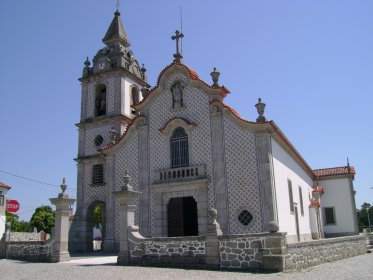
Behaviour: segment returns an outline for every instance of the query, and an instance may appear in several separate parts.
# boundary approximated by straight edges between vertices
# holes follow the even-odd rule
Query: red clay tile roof
[[[8,190],[12,188],[11,187],[1,182],[0,183],[0,187],[8,189]]]
[[[237,111],[231,107],[224,103],[220,101],[215,100],[211,102],[210,101],[210,105],[215,103],[219,103],[220,104],[225,108],[229,110],[232,114],[240,120],[244,122],[254,124],[258,124],[258,123],[247,120],[241,117]]]
[[[353,166],[344,166],[342,167],[338,167],[319,169],[313,170],[316,176],[321,177],[328,176],[347,175],[351,174],[352,175],[356,174],[355,169]]]

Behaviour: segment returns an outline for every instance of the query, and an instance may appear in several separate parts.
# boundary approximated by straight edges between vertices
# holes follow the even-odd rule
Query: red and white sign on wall
[[[18,201],[16,200],[8,200],[6,206],[6,210],[11,213],[14,213],[18,211],[20,207],[20,205]]]

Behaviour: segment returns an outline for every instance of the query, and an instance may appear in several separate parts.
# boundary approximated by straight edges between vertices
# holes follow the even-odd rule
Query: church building
[[[260,98],[256,105],[258,118],[252,121],[244,119],[224,101],[230,90],[219,84],[219,72],[215,69],[211,72],[212,82],[201,80],[196,72],[184,64],[178,46],[183,34],[177,31],[172,37],[177,47],[172,62],[160,72],[157,83],[152,87],[148,84],[145,67],[140,65],[133,52],[118,10],[113,19],[102,41],[105,45],[94,57],[91,63],[87,57],[80,82],[82,87],[80,120],[77,126],[79,130],[79,141],[77,161],[77,209],[71,226],[69,240],[69,251],[87,252],[93,249],[94,208],[99,205],[102,210],[102,235],[104,252],[118,252],[121,235],[119,224],[119,203],[112,193],[121,189],[125,178],[130,177],[130,183],[141,195],[136,204],[135,223],[143,237],[165,237],[206,235],[209,222],[209,209],[216,209],[218,222],[224,235],[233,235],[279,231],[287,233],[286,240],[290,243],[334,236],[353,235],[358,233],[353,184],[355,169],[351,166],[313,170],[298,152],[274,121],[268,121],[264,115],[265,105]]]

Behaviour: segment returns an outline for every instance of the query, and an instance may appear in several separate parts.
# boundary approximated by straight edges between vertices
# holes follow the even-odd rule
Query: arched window
[[[189,157],[188,140],[188,136],[185,131],[183,127],[177,127],[173,132],[170,140],[171,154],[171,167],[174,168],[180,167],[184,167],[189,165]]]
[[[106,113],[106,86],[104,85],[100,85],[96,88],[95,103],[95,115],[96,117],[105,115]]]
[[[139,103],[140,100],[139,95],[139,91],[136,87],[132,87],[131,94],[131,105],[135,105]]]

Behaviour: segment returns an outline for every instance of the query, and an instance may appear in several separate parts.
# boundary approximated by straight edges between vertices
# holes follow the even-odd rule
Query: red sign
[[[20,205],[18,201],[16,200],[9,200],[8,202],[7,200],[6,210],[9,212],[14,213],[18,211],[20,207]]]

